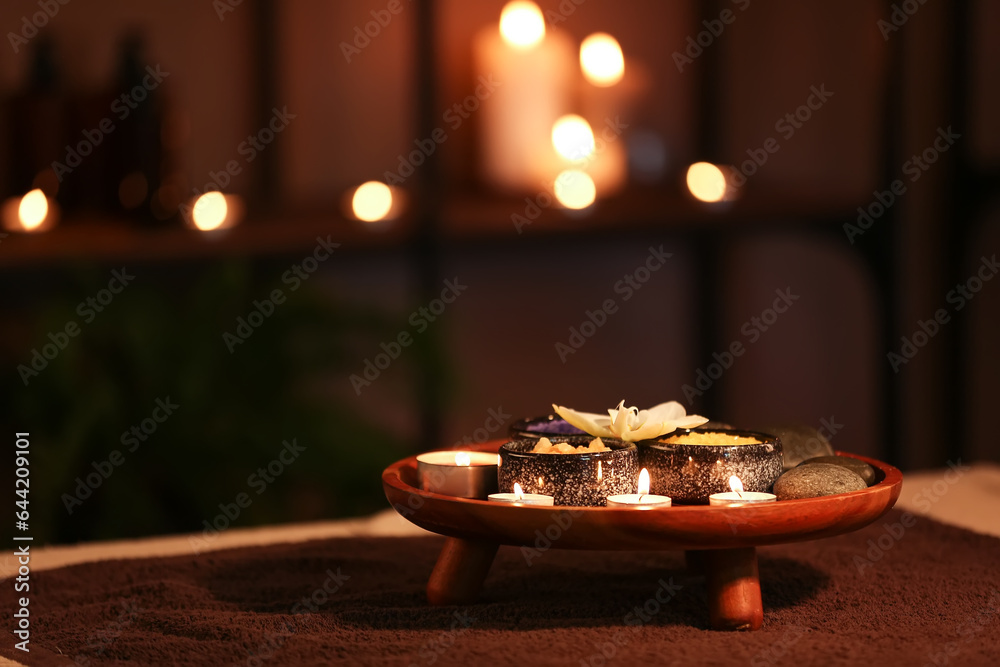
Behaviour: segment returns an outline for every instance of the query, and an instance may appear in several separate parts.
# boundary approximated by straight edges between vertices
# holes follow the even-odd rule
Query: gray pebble
[[[873,467],[863,461],[855,458],[844,456],[822,456],[808,459],[797,467],[819,463],[823,463],[839,465],[856,473],[870,486],[875,483],[875,471]]]
[[[861,477],[844,467],[827,463],[814,463],[809,465],[795,468],[783,474],[774,484],[773,491],[778,500],[800,499],[831,495],[867,489],[867,485]]]
[[[787,471],[795,467],[807,459],[823,456],[832,456],[836,453],[829,441],[816,429],[809,426],[798,424],[790,424],[754,429],[761,432],[775,435],[780,439],[783,455],[783,469]]]

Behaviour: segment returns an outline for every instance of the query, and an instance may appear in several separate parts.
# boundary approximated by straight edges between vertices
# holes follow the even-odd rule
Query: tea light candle
[[[729,477],[729,483],[732,491],[713,494],[709,496],[709,504],[720,506],[740,506],[746,504],[772,502],[776,500],[775,494],[760,492],[748,492],[743,490],[743,486],[741,480],[736,475]]]
[[[497,491],[497,473],[499,458],[497,454],[481,452],[455,451],[438,451],[417,455],[417,472],[419,487],[423,490],[455,497],[485,499],[491,493]]]
[[[657,507],[670,507],[672,502],[670,497],[661,495],[649,494],[650,480],[648,470],[644,468],[640,471],[638,486],[638,493],[607,496],[607,507],[634,507],[643,509]]]
[[[527,505],[550,506],[554,506],[554,500],[553,496],[541,494],[524,494],[520,484],[514,483],[514,493],[495,493],[488,496],[489,501],[509,503],[516,505]]]

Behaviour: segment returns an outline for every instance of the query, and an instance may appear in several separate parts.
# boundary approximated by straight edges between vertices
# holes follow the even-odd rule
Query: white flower
[[[609,409],[607,417],[597,414],[580,412],[561,406],[553,405],[555,412],[567,422],[593,436],[616,438],[628,442],[650,439],[669,433],[678,428],[694,428],[707,422],[707,418],[696,415],[687,415],[684,407],[676,401],[665,402],[646,410],[639,410],[635,407],[625,408],[623,399],[616,408]]]

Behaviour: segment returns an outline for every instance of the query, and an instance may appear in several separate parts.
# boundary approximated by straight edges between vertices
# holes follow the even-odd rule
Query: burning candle
[[[2,207],[2,227],[8,230],[25,233],[36,233],[46,231],[54,226],[58,215],[57,207],[54,201],[49,199],[42,190],[37,188],[30,191],[21,197],[6,200]]]
[[[553,496],[541,494],[526,494],[519,483],[514,483],[514,493],[494,493],[487,496],[490,501],[515,504],[515,506],[526,505],[553,506],[554,502]]]
[[[732,491],[713,494],[709,496],[709,504],[723,506],[741,506],[746,504],[772,502],[776,500],[775,494],[760,492],[748,492],[743,490],[743,485],[739,477],[734,475],[729,478],[729,484]]]
[[[497,491],[497,472],[499,455],[482,452],[453,451],[438,451],[417,455],[417,474],[419,485],[422,490],[456,497],[484,499],[491,493]]]
[[[483,102],[478,112],[481,116],[482,173],[490,183],[508,191],[538,191],[541,181],[553,178],[558,171],[556,157],[549,143],[549,136],[554,122],[568,111],[574,77],[572,44],[566,36],[557,32],[547,31],[541,10],[532,2],[516,0],[504,6],[499,27],[492,25],[476,35],[474,42],[475,68],[482,80],[496,80],[498,85]]]
[[[643,468],[640,473],[638,484],[638,492],[634,494],[611,495],[607,499],[607,507],[634,507],[643,509],[657,507],[671,507],[671,498],[666,496],[649,494],[650,482],[650,478],[647,469]]]

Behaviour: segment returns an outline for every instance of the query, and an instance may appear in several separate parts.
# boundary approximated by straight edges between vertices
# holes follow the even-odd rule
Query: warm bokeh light
[[[542,12],[536,4],[529,1],[515,0],[505,5],[501,13],[500,26],[501,35],[506,42],[516,48],[527,49],[532,47],[541,42],[545,35],[545,22]]]
[[[727,186],[725,175],[721,169],[715,165],[705,162],[699,162],[691,165],[688,169],[686,177],[687,185],[692,195],[703,202],[719,202],[725,198]]]
[[[650,484],[650,477],[647,469],[643,468],[640,473],[638,483],[638,495],[644,495],[649,494]]]
[[[41,189],[34,189],[25,194],[21,199],[18,208],[18,219],[23,230],[28,231],[33,231],[40,227],[48,215],[49,211],[48,201]]]
[[[393,197],[391,189],[383,183],[376,181],[370,181],[361,185],[355,190],[352,200],[352,209],[354,214],[358,219],[368,222],[375,222],[383,219],[390,213],[393,203]]]
[[[471,466],[471,459],[470,455],[466,452],[459,452],[455,454],[455,464],[458,466]]]
[[[595,149],[595,140],[593,132],[588,122],[580,116],[571,114],[559,118],[553,126],[551,136],[553,146],[558,154],[569,160],[576,161],[584,159],[592,155]]]
[[[192,224],[201,231],[210,231],[218,229],[225,224],[228,214],[228,205],[225,197],[221,192],[214,191],[205,193],[196,200],[192,210]]]
[[[732,491],[739,494],[743,492],[744,488],[742,483],[738,476],[733,475],[729,479],[729,484]]]
[[[612,86],[617,83],[623,78],[625,64],[622,50],[616,39],[607,33],[593,33],[582,42],[580,50],[580,61],[583,72],[587,80],[594,85],[602,87]]]
[[[564,207],[576,210],[583,209],[593,204],[596,198],[596,187],[591,177],[584,172],[576,170],[566,170],[559,174],[555,181],[554,190],[555,197]]]

